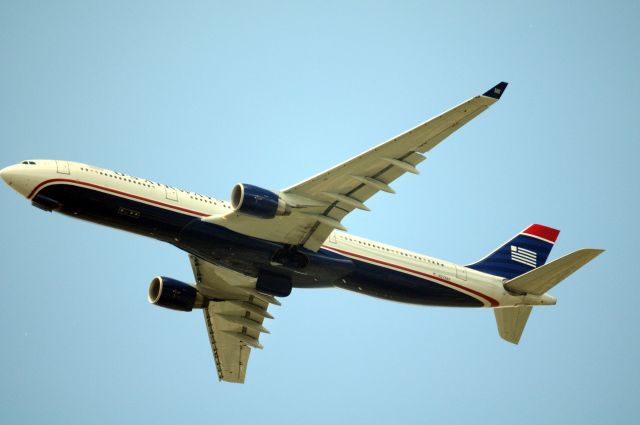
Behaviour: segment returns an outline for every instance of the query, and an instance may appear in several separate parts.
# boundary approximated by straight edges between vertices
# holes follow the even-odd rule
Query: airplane
[[[351,159],[299,183],[279,191],[244,183],[234,185],[229,202],[103,168],[65,160],[27,160],[0,170],[0,176],[13,189],[44,211],[55,212],[149,237],[171,244],[187,253],[193,270],[195,285],[164,276],[153,277],[148,290],[148,301],[154,305],[180,311],[202,309],[219,379],[226,382],[244,383],[251,348],[262,349],[260,334],[269,332],[263,321],[274,317],[268,312],[269,305],[282,305],[278,298],[288,297],[294,288],[315,288],[336,287],[392,301],[431,306],[493,308],[500,337],[512,343],[518,344],[533,306],[556,305],[556,298],[547,293],[550,289],[604,251],[600,249],[581,249],[548,263],[547,259],[560,231],[540,224],[530,225],[481,260],[467,265],[456,264],[350,234],[341,222],[353,210],[370,211],[365,202],[378,192],[395,193],[390,184],[405,173],[418,174],[417,165],[425,159],[424,155],[451,134],[499,100],[508,84],[501,82],[487,91]]]

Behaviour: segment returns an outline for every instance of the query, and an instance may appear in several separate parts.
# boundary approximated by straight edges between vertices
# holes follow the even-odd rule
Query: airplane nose
[[[14,165],[3,168],[0,172],[0,176],[10,187],[13,183],[13,177],[15,177],[15,167]]]
[[[25,172],[24,167],[18,164],[9,166],[0,170],[0,177],[15,191],[26,197],[32,188],[33,181],[29,174]]]

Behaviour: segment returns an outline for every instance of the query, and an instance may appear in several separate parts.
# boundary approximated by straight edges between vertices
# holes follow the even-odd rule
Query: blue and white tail
[[[495,318],[500,336],[511,343],[518,344],[530,314],[534,305],[550,305],[555,304],[555,298],[545,293],[549,290],[603,252],[601,249],[581,249],[546,264],[547,259],[560,231],[540,224],[533,224],[483,259],[466,267],[508,279],[504,283],[504,288],[514,295],[536,297],[547,297],[545,302],[530,302],[523,300],[522,304],[500,307],[494,309]]]
[[[533,224],[521,232],[508,242],[497,249],[486,257],[475,263],[467,266],[472,269],[510,279],[514,278],[532,270],[537,267],[544,265],[558,236],[560,231],[549,227],[538,224]]]

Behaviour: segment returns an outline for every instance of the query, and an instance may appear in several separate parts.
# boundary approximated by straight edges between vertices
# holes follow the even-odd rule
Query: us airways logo
[[[526,265],[535,268],[537,264],[537,256],[536,252],[519,247],[511,245],[511,258],[512,260]]]

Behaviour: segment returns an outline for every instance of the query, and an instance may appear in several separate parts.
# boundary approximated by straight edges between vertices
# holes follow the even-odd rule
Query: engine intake
[[[157,276],[151,281],[148,292],[148,299],[150,303],[162,307],[180,311],[190,311],[194,308],[202,308],[206,306],[207,301],[198,291],[195,287],[186,283],[170,278],[161,276]]]
[[[240,183],[233,188],[231,196],[231,204],[235,211],[261,218],[270,219],[276,216],[286,215],[290,214],[291,209],[287,204],[280,196],[273,192],[253,185]]]

